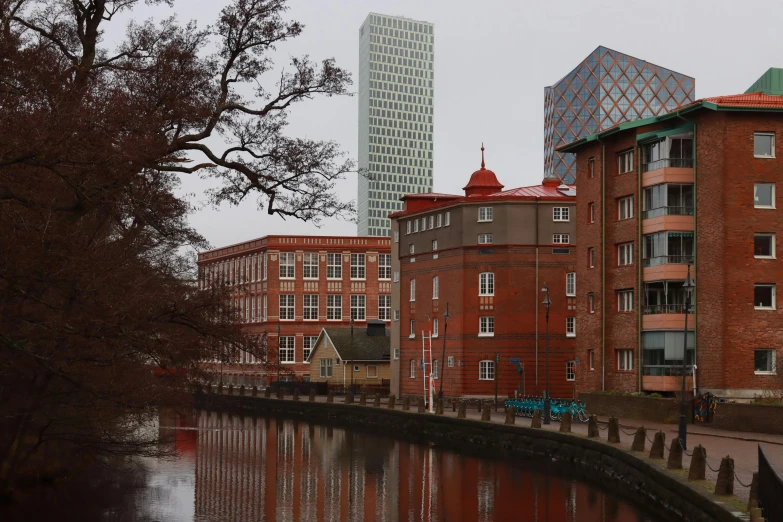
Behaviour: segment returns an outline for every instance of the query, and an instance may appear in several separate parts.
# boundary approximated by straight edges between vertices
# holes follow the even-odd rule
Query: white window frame
[[[399,360],[400,358],[400,349],[401,348],[397,347],[393,349],[393,359],[395,360]]]
[[[392,273],[391,260],[391,254],[379,254],[378,259],[378,280],[391,280]]]
[[[632,289],[617,290],[617,311],[621,313],[626,313],[634,311],[634,290]]]
[[[482,234],[478,234],[478,244],[493,244],[493,234],[489,233],[480,233]]]
[[[437,216],[436,223],[436,227],[438,228],[442,227],[442,214],[438,214]]]
[[[295,357],[295,336],[278,336],[278,359],[280,364],[293,364],[296,362]]]
[[[434,338],[438,337],[439,331],[439,322],[438,318],[433,318],[432,321],[432,329],[431,336]]]
[[[439,363],[438,359],[433,359],[432,362],[432,378],[434,379],[438,379],[439,377]]]
[[[635,362],[634,358],[633,349],[621,349],[617,351],[617,365],[616,367],[618,371],[633,371]]]
[[[479,380],[491,381],[495,380],[495,360],[480,360],[479,363]]]
[[[320,359],[320,378],[332,378],[333,374],[332,371],[332,359]]]
[[[478,212],[478,222],[493,222],[493,207],[479,207]]]
[[[295,279],[295,266],[296,254],[293,252],[279,252],[279,279],[287,279],[285,280]]]
[[[327,321],[342,321],[342,294],[327,294]]]
[[[350,273],[350,280],[366,280],[366,254],[360,253],[353,253],[349,255],[351,260]]]
[[[628,196],[617,199],[617,210],[618,212],[617,217],[618,221],[630,219],[634,218],[634,201],[633,196]]]
[[[264,252],[263,257],[263,280],[265,281],[267,280],[268,254]]]
[[[428,218],[429,222],[429,229],[433,229],[434,227],[434,215],[430,215]]]
[[[634,264],[634,243],[632,242],[625,243],[619,244],[617,249],[618,255],[618,266],[629,266]]]
[[[595,295],[593,292],[589,292],[588,295],[588,312],[592,314],[596,313],[595,312]]]
[[[409,338],[415,338],[416,334],[415,325],[415,320],[411,319],[409,324],[410,330],[409,334]]]
[[[775,349],[767,348],[758,348],[754,350],[754,375],[777,375],[776,369],[777,359],[777,354]],[[757,370],[755,366],[755,354],[759,351],[764,351],[771,352],[772,356],[771,361],[772,370]]]
[[[400,272],[398,271],[394,271],[393,274],[393,282],[398,283],[399,283],[400,279]]]
[[[588,250],[588,267],[591,268],[595,268],[595,248],[593,247],[589,247]]]
[[[393,312],[393,320],[395,321],[399,321],[400,319],[400,311],[399,309],[395,309]]]
[[[433,300],[438,299],[439,299],[439,277],[437,276],[433,276],[433,278],[432,283],[433,281],[432,298]]]
[[[413,379],[414,378],[416,378],[416,369],[419,363],[419,361],[415,359],[411,359],[410,362],[410,370],[409,377]]]
[[[570,235],[568,234],[556,233],[557,234],[553,234],[553,244],[558,245],[566,245],[570,244]]]
[[[263,294],[263,320],[264,322],[268,321],[268,301],[267,294]]]
[[[454,356],[448,356],[447,359],[447,367],[454,367]]]
[[[280,321],[291,321],[295,320],[295,294],[279,294],[279,308],[278,317]]]
[[[568,316],[570,317],[566,317],[566,337],[576,337],[576,317],[572,316]]]
[[[566,296],[571,297],[576,297],[576,272],[566,272]]]
[[[410,291],[409,300],[413,303],[416,299],[416,281],[413,277],[410,281],[410,288],[409,286]]]
[[[754,295],[755,293],[755,287],[771,287],[772,290],[771,295],[771,306],[763,306],[755,304],[755,294],[754,297],[754,308],[757,310],[776,310],[776,284],[760,283],[756,283],[754,286]]]
[[[317,336],[303,336],[303,361],[307,361],[315,346],[315,344],[318,338]]]
[[[444,215],[444,226],[450,226],[450,212],[445,212]]]
[[[479,296],[494,296],[495,277],[494,272],[483,272],[479,274]]]
[[[596,350],[592,349],[588,351],[588,366],[590,371],[594,371],[595,369],[595,351]]]
[[[410,235],[412,232],[412,222],[413,221],[409,220],[406,223],[406,235]]]
[[[317,253],[305,252],[303,255],[303,278],[310,280],[315,280],[319,279],[319,254]]]
[[[399,231],[395,230],[397,231],[394,231],[394,241],[395,243],[399,243]]]
[[[553,222],[570,222],[570,207],[553,207]]]
[[[391,294],[380,294],[378,302],[378,317],[380,320],[389,321],[391,320]]]
[[[413,224],[414,228],[413,231],[414,233],[418,233],[419,231],[419,223],[418,218],[414,218],[413,220]]]
[[[438,241],[437,239],[433,239],[432,241],[431,248],[433,252],[437,251],[438,249]]]
[[[478,337],[494,337],[495,329],[495,323],[494,316],[479,316],[479,326]]]
[[[754,257],[757,259],[776,259],[776,233],[754,233]],[[771,237],[771,255],[757,255],[755,252],[755,237]]]
[[[409,246],[409,255],[414,255],[415,253],[415,245],[412,243],[410,243]]]
[[[355,321],[366,321],[366,294],[350,294],[350,317]]]
[[[633,172],[635,168],[634,163],[634,149],[628,149],[630,150],[623,151],[617,154],[618,170],[618,174],[623,174]]]
[[[377,365],[366,365],[366,378],[369,379],[377,379],[379,378],[378,367]],[[374,368],[375,372],[375,375],[370,375],[370,368]]]
[[[427,230],[427,218],[426,216],[421,218],[421,231],[423,232]]]
[[[754,158],[761,158],[766,159],[775,158],[776,137],[774,132],[754,132]],[[755,152],[755,141],[757,136],[766,136],[771,137],[771,154],[769,155],[764,154],[758,155]]]
[[[343,256],[342,253],[327,253],[327,280],[343,280],[342,274]]]
[[[566,381],[572,382],[576,380],[576,360],[570,360],[566,362]]]
[[[776,183],[754,183],[754,208],[761,209],[776,209]],[[756,193],[758,186],[767,186],[767,185],[771,186],[771,205],[764,205],[756,204],[757,198]]]
[[[319,294],[303,294],[303,320],[310,321],[317,321],[319,318]]]

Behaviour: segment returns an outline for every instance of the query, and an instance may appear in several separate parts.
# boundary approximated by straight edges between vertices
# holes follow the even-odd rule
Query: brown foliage
[[[65,456],[158,454],[154,430],[141,430],[159,407],[179,408],[187,404],[189,387],[215,378],[198,361],[234,362],[243,349],[274,366],[276,357],[266,352],[265,339],[246,339],[239,330],[227,287],[217,286],[198,293],[191,251],[208,245],[186,222],[191,203],[174,193],[181,176],[203,173],[223,179],[223,186],[212,195],[214,201],[236,202],[253,193],[269,213],[311,220],[351,211],[333,192],[334,181],[352,168],[334,144],[284,137],[288,106],[317,94],[344,95],[350,77],[327,59],[318,67],[306,58],[292,60],[292,72],[283,73],[271,93],[258,87],[251,99],[242,98],[236,86],[255,83],[273,65],[264,54],[278,43],[301,33],[301,25],[283,20],[284,0],[237,0],[221,12],[211,32],[170,20],[129,25],[126,39],[116,51],[101,48],[101,28],[119,12],[136,8],[138,0],[0,0],[0,353],[0,495],[12,490],[18,475],[53,467],[50,458],[56,451],[58,467],[71,465]],[[203,51],[215,40],[219,45],[212,56]]]

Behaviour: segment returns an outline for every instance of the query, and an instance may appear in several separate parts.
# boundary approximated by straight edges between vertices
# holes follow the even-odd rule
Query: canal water
[[[160,442],[176,449],[176,459],[142,461],[136,475],[99,503],[101,513],[80,511],[85,520],[187,522],[301,521],[326,522],[474,522],[478,521],[605,522],[660,522],[597,486],[565,478],[526,463],[476,458],[437,448],[325,426],[271,418],[256,418],[202,411],[187,420],[161,417]],[[58,501],[63,508],[53,520],[66,520],[73,502]]]

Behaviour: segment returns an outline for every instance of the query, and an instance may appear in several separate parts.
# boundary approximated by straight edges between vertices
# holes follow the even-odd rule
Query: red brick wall
[[[417,255],[415,264],[403,259],[401,266],[401,393],[421,393],[423,389],[422,372],[417,366],[416,379],[410,379],[410,359],[421,360],[422,342],[420,332],[426,325],[429,317],[440,317],[440,337],[433,340],[433,357],[440,360],[443,347],[443,313],[448,302],[450,315],[445,356],[455,356],[455,368],[445,368],[443,387],[445,395],[495,395],[495,381],[479,380],[479,360],[494,359],[496,353],[501,353],[498,368],[498,394],[504,397],[516,390],[521,379],[516,366],[508,361],[512,358],[519,358],[525,369],[525,393],[539,395],[543,393],[545,378],[545,320],[540,287],[546,281],[549,286],[553,305],[550,312],[550,390],[554,397],[572,397],[575,383],[566,380],[566,361],[574,358],[575,339],[565,337],[565,324],[569,306],[574,306],[574,298],[565,298],[565,273],[573,268],[577,254],[560,255],[551,253],[551,247],[539,250],[539,281],[536,285],[536,247],[525,247],[496,245],[490,249],[462,248],[439,252],[439,259],[432,261],[431,254]],[[479,298],[479,272],[495,272],[495,294],[493,298]],[[478,337],[479,319],[483,315],[495,316],[495,337]],[[539,311],[538,382],[536,387],[536,351],[535,320],[536,307]],[[440,293],[438,301],[432,300],[432,278],[435,274],[439,276]],[[417,333],[415,340],[407,338],[410,318],[416,319]],[[410,303],[410,278],[416,278],[416,302]],[[577,339],[580,334],[580,326],[577,322]]]

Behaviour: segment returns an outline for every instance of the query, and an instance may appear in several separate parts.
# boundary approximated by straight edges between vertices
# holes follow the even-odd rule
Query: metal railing
[[[643,173],[663,168],[693,168],[693,159],[677,158],[666,158],[642,164],[642,171]]]
[[[762,509],[764,518],[770,521],[783,520],[783,470],[777,469],[774,464],[770,461],[761,445],[758,445],[758,497],[760,506]]]
[[[644,258],[643,261],[646,267],[659,265],[666,264],[687,264],[692,263],[693,258],[693,254],[689,254],[687,255],[678,255],[660,256],[649,258]]]
[[[694,216],[694,206],[665,206],[643,211],[643,219],[647,219],[669,215],[686,216]]]
[[[645,305],[643,309],[643,314],[647,315],[662,314],[686,314],[686,306],[683,302],[679,304],[669,304],[649,305]],[[691,314],[694,310],[694,306],[692,305],[690,309]]]
[[[668,377],[682,377],[682,365],[681,364],[654,365],[644,364],[642,375],[645,376]],[[691,377],[692,373],[691,365],[689,363],[686,372],[686,376]]]

